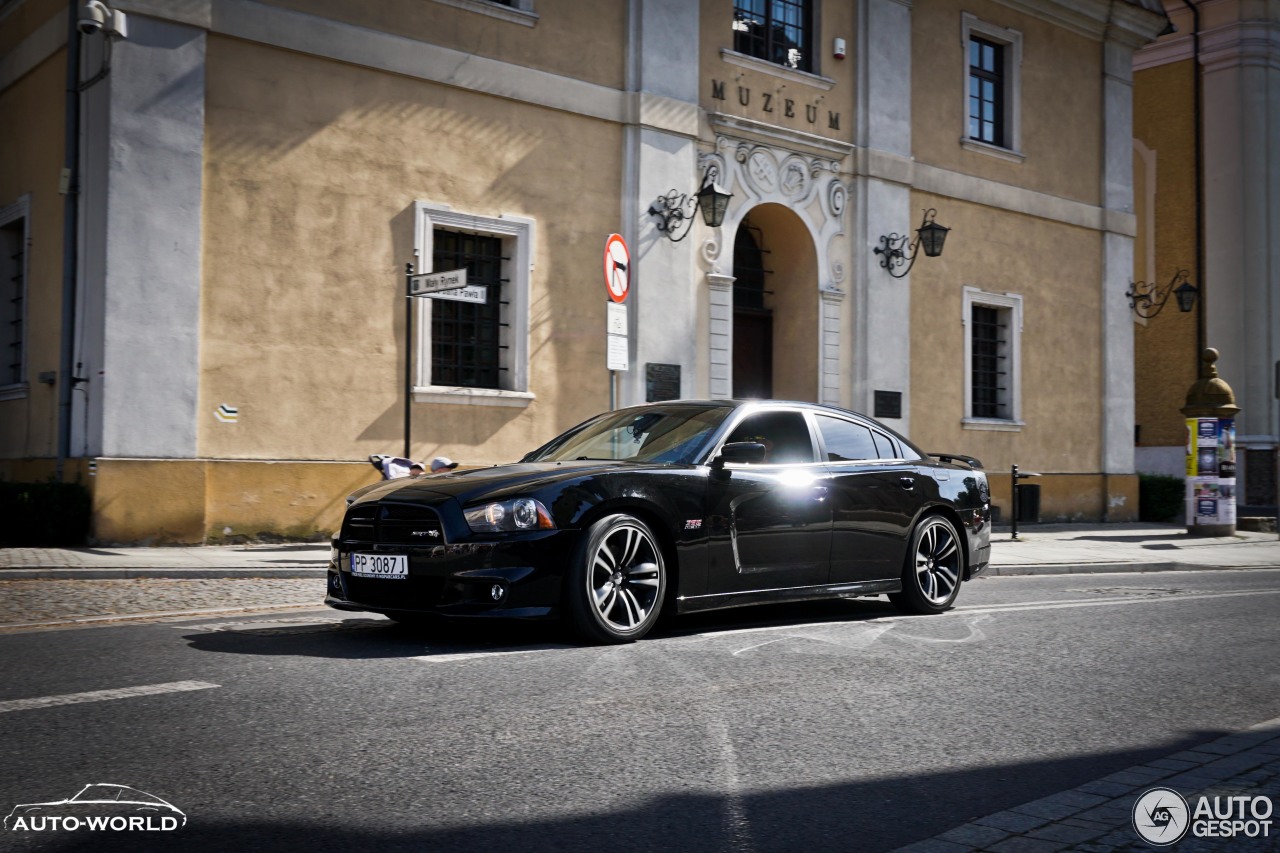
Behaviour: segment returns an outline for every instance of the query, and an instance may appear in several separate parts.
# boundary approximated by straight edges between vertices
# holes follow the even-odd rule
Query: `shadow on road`
[[[323,618],[247,619],[184,635],[191,648],[201,651],[254,655],[286,655],[340,659],[371,659],[523,650],[533,647],[563,646],[568,649],[582,646],[563,626],[554,622],[528,622],[489,620],[445,620],[425,625],[404,625],[375,616],[331,621]],[[766,627],[855,622],[899,614],[888,602],[866,599],[771,605],[679,616],[662,621],[642,643],[658,639]]]
[[[392,791],[336,786],[323,801],[308,795],[309,808],[282,788],[278,803],[240,803],[230,790],[227,802],[180,803],[188,816],[187,826],[172,832],[76,833],[9,835],[12,841],[42,842],[39,849],[65,851],[296,851],[502,851],[590,851],[594,853],[649,851],[803,851],[807,853],[883,851],[933,837],[963,823],[1084,784],[1101,776],[1221,737],[1225,732],[1202,731],[1144,749],[817,786],[724,794],[691,791],[636,798],[622,792],[600,791],[600,807],[593,813],[522,819],[519,814],[556,812],[556,804],[492,800],[480,808],[484,793],[471,790],[464,795],[465,811],[441,807],[435,779],[405,779]],[[609,808],[609,801],[632,800],[629,807]],[[221,816],[243,810],[242,820]],[[848,769],[851,776],[858,774],[855,760]],[[1109,817],[1119,829],[1128,823]]]

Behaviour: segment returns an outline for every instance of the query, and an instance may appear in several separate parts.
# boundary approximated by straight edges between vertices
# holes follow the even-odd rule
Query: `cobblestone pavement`
[[[1280,813],[1268,813],[1266,835],[1257,820],[1252,828],[1255,837],[1204,837],[1205,826],[1193,820],[1200,797],[1208,797],[1210,809],[1216,796],[1225,812],[1227,796],[1268,796],[1273,809],[1280,804],[1280,719],[1274,719],[1249,730],[1107,776],[1081,786],[969,822],[936,837],[901,848],[895,853],[972,853],[979,850],[994,853],[1109,853],[1113,851],[1140,853],[1157,849],[1139,839],[1132,822],[1133,807],[1141,795],[1153,787],[1167,787],[1185,797],[1191,812],[1191,829],[1180,842],[1168,848],[1179,853],[1260,853],[1280,850]]]
[[[34,623],[57,622],[89,617],[106,617],[213,609],[260,608],[305,605],[321,606],[324,595],[324,579],[282,579],[235,578],[187,580],[153,579],[90,580],[0,579],[0,630]]]

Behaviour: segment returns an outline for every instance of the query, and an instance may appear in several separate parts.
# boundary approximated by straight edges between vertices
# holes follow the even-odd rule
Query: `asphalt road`
[[[638,644],[610,648],[569,646],[553,628],[469,626],[422,635],[377,618],[323,611],[0,634],[0,815],[16,804],[66,799],[91,782],[129,785],[163,798],[186,813],[188,824],[175,832],[5,832],[2,845],[13,849],[630,851],[637,850],[887,850],[936,835],[957,825],[1280,716],[1280,570],[990,578],[966,585],[956,610],[938,617],[901,617],[880,599],[743,610],[679,620]],[[75,695],[153,685],[156,692],[119,698]]]

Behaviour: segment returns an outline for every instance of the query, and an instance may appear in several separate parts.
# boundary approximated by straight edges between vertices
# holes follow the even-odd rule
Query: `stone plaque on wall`
[[[874,395],[874,418],[901,419],[902,415],[902,392],[875,390]]]
[[[681,395],[681,366],[677,364],[646,363],[646,402],[656,402],[679,399]]]

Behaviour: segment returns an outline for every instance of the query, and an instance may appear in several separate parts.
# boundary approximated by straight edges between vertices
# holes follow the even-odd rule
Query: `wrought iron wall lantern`
[[[711,165],[705,171],[700,190],[693,196],[674,189],[656,199],[647,210],[649,214],[661,218],[656,224],[657,230],[665,235],[673,242],[678,242],[689,234],[696,212],[700,209],[705,223],[710,227],[717,228],[723,224],[729,201],[733,195],[717,183],[718,167]],[[677,236],[683,222],[684,230]]]
[[[880,265],[894,277],[901,278],[908,274],[920,250],[928,257],[937,257],[941,255],[949,228],[940,225],[935,222],[936,209],[925,209],[921,225],[916,231],[916,239],[908,244],[909,236],[893,233],[880,237],[881,245],[873,249],[875,253],[883,256]],[[895,270],[902,268],[900,272]]]
[[[1165,287],[1140,281],[1135,283],[1131,282],[1131,289],[1125,293],[1129,300],[1131,309],[1140,317],[1150,319],[1159,314],[1172,293],[1182,314],[1187,313],[1194,308],[1199,292],[1198,288],[1189,282],[1189,272],[1185,269],[1179,269]]]

